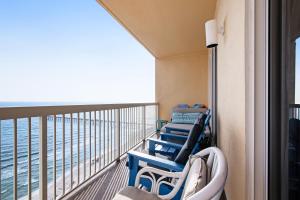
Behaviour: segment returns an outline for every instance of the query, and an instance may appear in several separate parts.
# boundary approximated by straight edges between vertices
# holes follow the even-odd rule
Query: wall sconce
[[[222,35],[224,35],[224,26],[221,26],[218,31],[217,24],[217,23],[215,19],[211,19],[213,20],[210,20],[205,23],[206,37],[206,44],[207,48],[212,48],[217,46],[218,44],[218,39],[217,35],[218,33]]]

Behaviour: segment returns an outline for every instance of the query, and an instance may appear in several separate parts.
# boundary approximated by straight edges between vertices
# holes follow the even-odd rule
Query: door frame
[[[269,7],[268,0],[250,0],[245,2],[245,67],[246,89],[246,109],[245,107],[246,130],[245,134],[246,140],[246,200],[263,199],[268,199],[268,128],[269,130],[268,121],[269,113],[268,100],[269,86],[268,82],[269,78],[268,57],[268,49],[269,39],[268,34],[269,30],[268,5]]]
[[[282,108],[282,104],[284,100],[281,95],[283,90],[282,85],[282,77],[283,79],[282,70],[282,46],[283,48],[282,39],[283,34],[282,29],[282,15],[281,0],[272,0],[270,3],[270,39],[269,37],[270,42],[269,46],[270,50],[269,60],[270,64],[270,70],[269,74],[270,84],[269,88],[270,88],[269,94],[270,98],[269,105],[270,110],[269,131],[269,163],[268,161],[269,169],[269,179],[268,177],[269,184],[268,191],[269,195],[269,199],[279,200],[284,196],[281,190],[282,180],[282,174],[281,157],[283,156],[281,150],[282,144],[281,139],[282,127],[283,129],[282,122],[284,113],[284,109]]]

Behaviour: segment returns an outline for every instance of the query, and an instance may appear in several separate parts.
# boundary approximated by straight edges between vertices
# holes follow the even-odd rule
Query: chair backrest
[[[205,121],[205,126],[209,126],[209,124],[211,116],[210,109],[207,109],[206,113],[204,113],[208,116],[207,117]]]
[[[203,113],[201,113],[199,117],[196,121],[192,129],[191,129],[187,139],[180,151],[174,160],[174,161],[178,163],[185,164],[187,161],[190,155],[198,142],[199,139],[204,131],[205,127],[205,121],[207,117],[207,115]]]
[[[182,194],[183,199],[194,200],[216,200],[220,199],[221,196],[224,189],[225,183],[227,178],[228,168],[226,159],[224,155],[221,150],[216,147],[210,147],[203,150],[196,154],[198,156],[202,157],[206,157],[208,156],[206,163],[207,171],[207,182],[205,186],[201,189],[193,194],[188,196],[187,198],[184,198],[185,193]],[[187,180],[185,184],[185,188],[189,185],[194,183],[190,183],[188,179]],[[199,167],[199,163],[195,162],[191,165],[191,169],[195,166],[192,165],[198,165]],[[194,172],[190,170],[189,174]]]
[[[195,154],[201,150],[201,146],[204,146],[202,145],[201,144],[205,138],[206,137],[208,137],[205,134],[206,128],[209,127],[210,117],[211,119],[210,109],[208,109],[205,114],[206,116],[204,123],[204,127],[202,131],[200,132],[198,137],[197,142],[194,146],[193,151],[192,149],[192,154]],[[210,144],[209,145],[210,147]]]

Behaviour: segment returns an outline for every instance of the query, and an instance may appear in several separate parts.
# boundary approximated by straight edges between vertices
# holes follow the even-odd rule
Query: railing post
[[[39,199],[46,200],[47,198],[47,116],[40,116],[39,127],[40,131],[39,136],[39,180]]]
[[[121,138],[120,123],[120,109],[115,109],[115,139],[116,143],[117,155],[117,161],[120,161],[121,151],[120,152],[121,146],[121,141],[120,143]]]
[[[143,133],[144,139],[143,137],[143,142],[145,145],[146,135],[146,106],[143,106],[142,111],[142,118],[143,122],[142,120],[143,126]]]
[[[13,187],[13,193],[14,191],[13,198],[15,200],[19,199],[18,198],[17,194],[18,194],[18,165],[18,154],[17,149],[18,151],[17,145],[18,147],[17,131],[17,127],[18,127],[17,123],[18,121],[16,117],[14,120],[14,146],[13,155],[13,159],[14,165],[13,163],[14,169],[13,167],[14,172]]]
[[[160,118],[159,114],[160,115],[159,111],[160,113],[159,109],[159,105],[157,103],[155,106],[156,110],[155,108],[156,113],[155,117],[156,115],[155,123],[156,121],[156,125],[157,127],[157,122]],[[156,129],[157,129],[157,128],[156,127]]]
[[[1,185],[1,179],[2,181],[1,175],[2,171],[1,173],[1,168],[2,164],[1,166],[1,161],[2,157],[1,159],[2,152],[1,147],[2,149],[1,143],[2,145],[2,138],[1,133],[2,135],[1,128],[1,124],[2,122],[0,118],[0,200],[2,195],[1,192],[2,190]]]

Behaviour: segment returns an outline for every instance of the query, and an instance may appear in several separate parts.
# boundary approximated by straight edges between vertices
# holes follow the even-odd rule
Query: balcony
[[[274,177],[275,192],[268,191],[273,183],[269,175],[269,159],[279,157],[281,149],[277,148],[277,126],[275,130],[274,155],[269,157],[269,117],[281,116],[281,111],[269,116],[269,107],[268,103],[270,88],[276,89],[277,87],[269,87],[269,56],[268,41],[276,41],[269,38],[268,27],[273,25],[267,17],[269,9],[268,1],[212,0],[196,0],[186,1],[180,0],[146,1],[134,0],[130,1],[104,0],[96,1],[151,53],[155,60],[155,99],[156,103],[64,106],[0,108],[0,199],[111,199],[117,191],[127,183],[126,152],[133,148],[144,148],[146,138],[155,134],[157,119],[170,119],[170,111],[175,104],[182,103],[192,104],[200,102],[213,109],[212,131],[217,137],[217,144],[224,153],[228,162],[228,177],[225,188],[227,198],[235,200],[246,199],[265,199],[270,192],[276,199],[281,191],[278,189],[280,178]],[[205,40],[205,22],[211,19],[216,19],[217,27],[218,48],[207,50]],[[299,105],[291,105],[289,114],[290,118],[300,119]],[[298,184],[300,179],[290,181]],[[294,164],[300,164],[295,158]],[[282,105],[273,108],[281,109]],[[275,82],[279,84],[278,76]],[[287,177],[285,172],[282,177]]]
[[[156,122],[158,114],[158,103],[139,103],[137,104],[114,104],[67,106],[17,107],[0,108],[0,145],[1,157],[0,170],[1,178],[0,199],[61,199],[72,193],[86,190],[95,192],[95,188],[90,187],[86,189],[86,185],[90,183],[101,191],[101,184],[107,186],[106,178],[113,177],[111,184],[120,183],[105,193],[108,199],[117,191],[113,189],[124,185],[127,179],[126,173],[120,173],[125,170],[124,159],[127,151],[144,143],[145,139],[153,135],[156,131]],[[78,197],[83,193],[78,192]],[[85,192],[90,195],[95,193]]]

